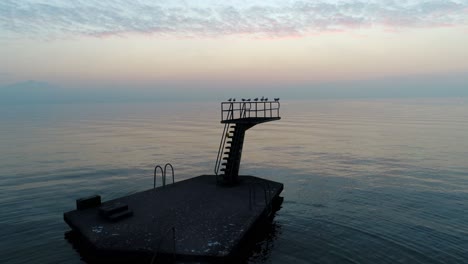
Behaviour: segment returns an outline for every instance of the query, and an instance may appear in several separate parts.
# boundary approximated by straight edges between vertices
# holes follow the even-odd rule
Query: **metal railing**
[[[225,121],[237,119],[252,118],[279,118],[280,105],[279,101],[262,101],[258,102],[254,101],[255,102],[221,102],[221,121]]]
[[[171,168],[172,176],[172,184],[174,184],[175,178],[174,174],[174,170],[173,166],[169,163],[165,163],[167,164],[164,166],[164,170],[160,165],[155,166],[154,171],[154,181],[153,188],[156,188],[156,181],[158,169],[161,171],[162,184],[163,188],[166,184],[166,177],[167,167],[169,167]]]
[[[166,237],[170,234],[173,236],[171,236],[172,240],[172,254],[173,262],[175,262],[176,258],[176,231],[174,226],[172,226],[164,232],[162,237],[160,239],[156,249],[155,249],[150,263],[152,264],[157,263],[157,260],[160,252],[159,252],[164,241],[166,241]]]
[[[173,166],[169,163],[166,163],[165,167],[164,165],[164,170],[163,185],[164,187],[166,184],[166,173],[167,171],[166,172],[167,167],[170,167],[171,168],[172,176],[172,184],[174,184],[174,170]]]
[[[230,124],[225,124],[219,147],[216,161],[214,171],[216,176],[217,175],[218,175],[221,164],[222,159],[223,155],[223,150],[224,152],[227,136],[228,132],[229,134]],[[228,116],[229,118],[229,113],[233,113],[230,111],[228,111]],[[233,105],[229,106],[232,107],[232,106]]]
[[[266,207],[267,205],[268,215],[271,210],[271,206],[269,206],[269,201],[271,201],[271,188],[270,186],[267,182],[263,183],[257,182],[255,182],[249,186],[249,209],[252,210],[253,206],[256,205],[256,186],[260,186],[264,192],[264,201]]]
[[[153,188],[156,188],[156,178],[158,169],[160,169],[161,173],[161,177],[164,178],[165,178],[163,168],[161,166],[157,165],[156,167],[155,165],[154,172],[154,183]]]

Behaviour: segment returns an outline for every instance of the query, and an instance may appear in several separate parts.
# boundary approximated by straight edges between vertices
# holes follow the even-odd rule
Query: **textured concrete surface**
[[[118,204],[128,205],[128,209],[132,211],[133,215],[115,222],[110,221],[99,214],[99,207],[71,211],[64,214],[64,219],[74,231],[78,233],[98,251],[113,252],[138,252],[148,254],[173,254],[175,242],[175,255],[187,257],[200,257],[219,258],[228,257],[239,245],[246,234],[256,221],[266,216],[274,198],[280,194],[283,188],[283,184],[251,176],[240,176],[241,182],[235,186],[220,186],[216,184],[216,177],[211,175],[203,175],[170,185],[153,189],[105,202],[100,206],[110,206]],[[173,239],[172,227],[175,231],[175,240]]]

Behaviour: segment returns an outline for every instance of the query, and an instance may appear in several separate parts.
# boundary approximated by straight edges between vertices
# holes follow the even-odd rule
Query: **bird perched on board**
[[[231,101],[235,102],[237,100],[235,98]]]
[[[274,98],[274,99],[277,103],[280,99],[281,98]]]
[[[263,97],[259,100],[263,102],[264,100],[264,96],[261,96]]]
[[[252,100],[250,98],[245,101],[251,102],[250,101]]]
[[[266,101],[264,102],[268,101],[268,98],[263,99]]]
[[[244,102],[247,100],[243,98],[241,100]]]
[[[229,98],[228,101],[231,102],[232,100],[232,98]]]
[[[258,100],[258,98],[253,99],[256,103]]]

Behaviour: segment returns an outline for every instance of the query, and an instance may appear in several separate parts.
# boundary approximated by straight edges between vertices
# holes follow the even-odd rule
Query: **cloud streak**
[[[272,37],[297,36],[332,31],[339,31],[363,27],[382,26],[392,29],[468,25],[468,1],[442,0],[408,1],[398,0],[363,1],[359,0],[341,1],[337,0],[323,1],[263,1],[255,0],[249,1],[235,0],[217,1],[213,0],[173,1],[145,1],[141,0],[131,1],[69,1],[51,0],[47,1],[31,0],[20,1],[14,0],[1,0],[0,5],[0,35],[15,35],[33,37],[57,37],[75,35],[106,36],[106,35],[147,34],[170,35],[188,37],[206,36],[211,37],[241,34]]]

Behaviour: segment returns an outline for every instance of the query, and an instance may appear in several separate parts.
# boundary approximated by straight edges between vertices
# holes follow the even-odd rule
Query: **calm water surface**
[[[468,99],[414,99],[408,100],[353,100],[282,102],[282,121],[259,125],[247,132],[241,172],[285,183],[283,208],[278,212],[270,236],[261,243],[248,262],[255,263],[468,263]],[[152,172],[154,165],[170,162],[175,166],[177,181],[212,172],[223,126],[219,122],[219,103],[174,104],[162,103],[143,103],[138,104],[89,104],[14,106],[0,106],[0,263],[81,263],[80,257],[64,239],[64,232],[70,229],[63,221],[62,213],[74,209],[75,198],[98,193],[106,200],[152,188]]]

